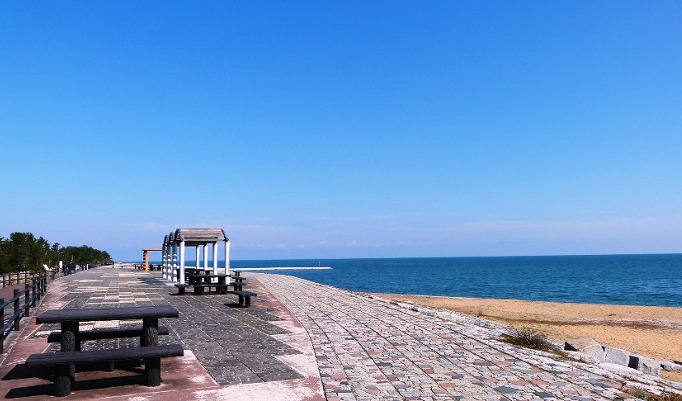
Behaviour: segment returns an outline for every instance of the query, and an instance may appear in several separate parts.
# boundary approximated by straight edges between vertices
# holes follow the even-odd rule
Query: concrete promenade
[[[180,319],[162,319],[160,324],[170,327],[170,335],[160,337],[161,343],[182,343],[186,356],[162,360],[162,386],[153,388],[140,385],[140,364],[120,366],[115,372],[78,371],[73,393],[65,399],[84,400],[93,399],[149,401],[162,400],[331,400],[635,400],[621,391],[625,385],[669,392],[675,384],[625,368],[615,371],[540,352],[515,348],[498,340],[504,328],[474,317],[390,302],[282,275],[246,273],[248,288],[258,293],[250,308],[236,308],[236,295],[177,295],[176,287],[160,278],[161,273],[109,267],[95,269],[60,278],[50,283],[48,295],[22,326],[22,330],[11,334],[5,344],[6,353],[0,358],[0,394],[7,399],[44,400],[51,392],[50,371],[28,371],[22,364],[28,355],[48,349],[46,335],[59,327],[52,325],[35,325],[35,316],[48,309],[156,305],[172,305],[180,311]],[[84,343],[84,347],[121,347],[140,340],[127,339]],[[80,329],[125,325],[130,322],[98,322]]]

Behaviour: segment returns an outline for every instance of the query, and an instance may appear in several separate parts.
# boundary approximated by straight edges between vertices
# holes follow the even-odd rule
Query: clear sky
[[[0,3],[0,124],[1,150],[0,237],[20,230],[63,245],[89,245],[109,252],[116,260],[140,260],[142,247],[161,246],[164,235],[179,227],[220,227],[231,239],[233,259],[585,254],[682,252],[682,1],[320,1],[7,1]]]

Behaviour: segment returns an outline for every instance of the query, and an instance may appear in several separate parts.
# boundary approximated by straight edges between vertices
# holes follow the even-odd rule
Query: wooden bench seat
[[[78,341],[85,341],[105,339],[123,338],[130,337],[142,337],[144,333],[142,328],[129,328],[101,329],[82,331],[78,332]],[[49,334],[47,338],[47,342],[61,342],[62,338],[62,332],[56,331]],[[169,335],[169,329],[165,326],[158,326],[158,335]]]
[[[55,366],[55,372],[54,384],[55,388],[55,395],[61,397],[71,393],[71,365],[89,363],[110,362],[144,359],[147,386],[152,387],[159,386],[161,381],[160,372],[160,358],[185,355],[181,344],[162,345],[128,348],[95,350],[91,351],[79,351],[33,354],[28,357],[25,363],[26,368],[36,367]]]
[[[250,298],[253,296],[257,296],[257,293],[249,291],[236,290],[234,291],[229,291],[229,293],[231,293],[235,294],[239,296],[239,305],[241,306],[246,307],[250,306],[251,300]]]

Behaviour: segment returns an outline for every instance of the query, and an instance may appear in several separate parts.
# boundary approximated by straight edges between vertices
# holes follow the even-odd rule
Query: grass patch
[[[525,348],[546,351],[552,351],[553,349],[551,341],[542,334],[531,328],[522,328],[518,329],[514,329],[510,334],[502,334],[502,341],[514,345]]]
[[[682,394],[663,391],[660,395],[652,393],[648,391],[642,389],[631,387],[626,387],[623,391],[628,394],[638,399],[646,401],[682,401]]]

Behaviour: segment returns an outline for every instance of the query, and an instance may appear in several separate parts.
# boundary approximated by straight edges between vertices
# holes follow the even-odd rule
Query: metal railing
[[[36,272],[32,272],[24,271],[26,272],[21,272],[5,273],[1,275],[1,288],[4,288],[8,286],[14,286],[19,284],[33,282],[34,278],[39,276],[43,273]],[[54,272],[51,273],[52,277],[50,278],[54,278]]]
[[[4,341],[12,331],[16,331],[20,329],[20,320],[24,317],[30,316],[30,308],[35,307],[37,302],[47,291],[48,273],[10,273],[8,282],[14,282],[11,285],[15,285],[19,284],[19,277],[16,281],[12,281],[11,277],[17,275],[23,279],[24,289],[15,288],[13,291],[13,297],[9,300],[0,297],[0,322],[2,322],[2,326],[0,334],[0,353],[4,353]],[[6,275],[2,275],[3,289],[6,284]],[[6,316],[6,308],[12,310],[12,315]]]

